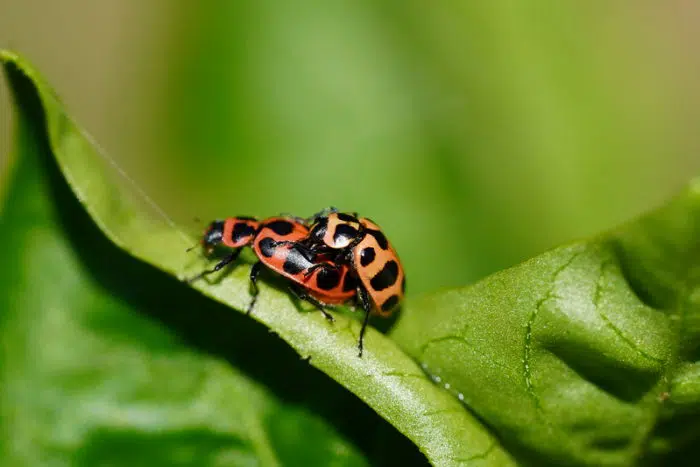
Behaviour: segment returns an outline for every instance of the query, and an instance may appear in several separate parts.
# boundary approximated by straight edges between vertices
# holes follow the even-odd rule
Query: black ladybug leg
[[[368,325],[371,308],[371,304],[368,296],[366,290],[362,287],[357,287],[357,295],[360,305],[364,311],[365,315],[360,333],[358,345],[359,351],[359,357],[362,357],[363,351],[363,341],[365,332]]]
[[[315,306],[324,316],[328,321],[332,323],[335,321],[334,317],[325,310],[325,306],[320,301],[304,292],[299,288],[293,285],[289,287],[291,291],[298,299],[307,301]]]
[[[290,241],[282,240],[274,242],[274,247],[283,246],[290,246],[294,248],[298,252],[307,260],[314,263],[317,255],[316,251],[312,248],[295,241]]]
[[[330,266],[329,264],[324,263],[322,264],[316,264],[308,268],[304,273],[304,277],[305,279],[310,277],[315,271],[321,268],[331,267]]]
[[[247,310],[246,314],[250,315],[256,303],[259,293],[259,289],[257,285],[257,279],[261,269],[262,263],[263,262],[257,261],[251,268],[249,275],[252,292],[252,298]]]
[[[301,245],[297,242],[295,241],[282,240],[278,241],[275,241],[273,244],[275,248],[279,246],[286,246],[301,247]]]
[[[209,274],[214,273],[220,270],[227,265],[236,260],[240,253],[241,249],[240,248],[235,250],[230,254],[224,258],[211,269],[210,270],[206,270],[195,276],[191,278],[186,280],[187,283],[191,283]]]

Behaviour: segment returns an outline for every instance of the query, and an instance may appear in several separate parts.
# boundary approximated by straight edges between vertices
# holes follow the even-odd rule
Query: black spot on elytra
[[[274,256],[275,251],[276,247],[276,243],[273,239],[269,237],[264,237],[266,238],[261,239],[259,243],[259,248],[262,255],[268,258]]]
[[[309,237],[315,241],[321,243],[323,242],[323,239],[326,234],[328,221],[327,217],[322,217],[316,222],[311,230]]]
[[[381,291],[395,284],[398,277],[398,265],[396,261],[392,260],[385,264],[383,268],[370,280],[371,287],[376,291]]]
[[[392,295],[381,305],[381,309],[386,312],[391,310],[397,305],[399,301],[399,297],[396,295]]]
[[[376,256],[374,248],[370,247],[369,247],[362,249],[360,253],[360,262],[361,266],[367,266],[373,262]]]
[[[353,290],[358,286],[357,281],[354,275],[350,273],[346,274],[344,279],[342,288],[343,292],[347,292]]]
[[[293,225],[291,222],[283,220],[276,220],[269,223],[265,224],[265,227],[269,228],[278,235],[283,236],[290,234],[293,230]]]
[[[287,274],[295,275],[308,268],[309,267],[309,263],[300,252],[293,248],[288,251],[288,253],[283,264],[283,269]]]
[[[374,237],[381,249],[385,250],[388,249],[388,241],[385,236],[381,231],[368,229],[366,232]]]
[[[337,218],[340,220],[347,222],[358,222],[357,218],[349,214],[343,213],[337,213]]]
[[[247,237],[251,237],[255,235],[255,228],[246,223],[242,222],[237,222],[234,227],[232,231],[231,240],[236,243],[240,242]]]
[[[318,287],[323,290],[330,290],[338,286],[340,282],[340,274],[338,270],[333,268],[325,267],[320,269],[317,275],[316,282]]]
[[[357,229],[347,224],[339,224],[336,228],[333,237],[334,243],[347,243],[352,242],[356,238],[359,233]]]

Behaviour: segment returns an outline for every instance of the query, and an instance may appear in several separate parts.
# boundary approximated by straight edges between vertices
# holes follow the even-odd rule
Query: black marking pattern
[[[298,274],[306,269],[310,266],[309,263],[300,252],[293,248],[289,250],[287,255],[283,264],[283,270],[287,273],[293,275]]]
[[[406,280],[405,275],[402,280],[401,289],[403,294],[405,294],[406,286]]]
[[[370,281],[371,287],[376,291],[381,291],[395,284],[398,278],[399,267],[396,261],[390,259],[384,266]]]
[[[317,242],[323,242],[323,239],[326,234],[328,221],[328,217],[321,217],[313,227],[310,233],[309,237],[313,239]]]
[[[274,256],[276,248],[276,243],[273,239],[269,237],[265,237],[259,241],[259,248],[262,255],[268,258]]]
[[[399,300],[399,299],[398,295],[392,295],[381,305],[381,309],[386,312],[391,310],[398,304]]]
[[[269,228],[278,235],[283,236],[289,235],[293,230],[294,226],[291,222],[283,220],[276,220],[265,224],[265,227]]]
[[[358,222],[357,218],[349,214],[345,213],[337,213],[337,218],[342,221],[349,222],[353,222],[357,223]]]
[[[236,243],[240,243],[244,238],[254,236],[256,231],[253,227],[246,223],[242,222],[237,222],[234,227],[232,231],[231,238],[232,242]]]
[[[389,245],[386,237],[381,231],[377,230],[367,229],[366,232],[374,237],[381,249],[386,250],[387,250]]]
[[[359,233],[357,229],[347,224],[339,224],[336,228],[333,237],[334,243],[349,243],[353,241],[357,237]]]
[[[366,247],[360,251],[360,262],[361,266],[367,266],[371,264],[375,260],[376,254],[374,248],[370,247]]]
[[[338,270],[334,268],[330,267],[324,267],[319,270],[317,275],[316,282],[318,287],[323,290],[330,290],[338,286],[341,278]]]
[[[346,274],[345,278],[344,279],[342,288],[343,292],[348,292],[355,289],[356,288],[358,284],[357,280],[354,275],[350,274]]]

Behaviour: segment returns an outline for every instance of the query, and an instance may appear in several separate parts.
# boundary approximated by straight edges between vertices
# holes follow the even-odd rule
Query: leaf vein
[[[664,363],[664,359],[656,357],[644,351],[631,339],[624,334],[610,319],[601,309],[600,304],[604,287],[605,269],[613,264],[611,261],[607,260],[602,263],[599,277],[596,286],[593,303],[597,313],[611,331],[615,334],[628,346],[640,356],[647,359],[660,363]]]
[[[532,400],[539,414],[541,410],[541,406],[539,398],[535,392],[534,385],[532,381],[531,359],[532,351],[532,331],[535,320],[541,308],[545,302],[554,297],[554,293],[558,276],[570,266],[576,258],[585,252],[585,249],[572,254],[570,258],[552,273],[551,284],[549,288],[543,297],[537,301],[533,310],[528,317],[525,329],[523,356],[523,374],[526,392]]]
[[[492,453],[496,446],[496,442],[492,442],[492,444],[482,453],[466,458],[453,458],[452,460],[455,462],[467,465],[475,461],[485,459]]]

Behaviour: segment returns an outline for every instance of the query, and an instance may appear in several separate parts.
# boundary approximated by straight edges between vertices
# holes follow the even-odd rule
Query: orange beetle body
[[[365,234],[362,238],[354,247],[351,252],[352,268],[357,271],[358,278],[362,283],[374,305],[373,313],[388,318],[397,308],[404,297],[406,284],[404,271],[397,254],[377,225],[367,218],[361,218],[360,222],[364,229]]]
[[[362,340],[370,314],[388,317],[394,313],[404,298],[406,282],[404,271],[397,254],[377,224],[367,218],[360,218],[356,214],[340,213],[331,208],[317,214],[310,219],[311,226],[308,238],[300,243],[311,252],[331,257],[333,262],[341,266],[348,265],[358,280],[357,299],[365,311],[365,317],[358,346],[362,355],[363,344]]]
[[[306,289],[310,295],[326,305],[336,305],[346,302],[355,296],[356,282],[352,276],[348,274],[349,270],[348,266],[339,266],[317,257],[315,262],[305,257],[292,243],[305,239],[308,235],[309,229],[304,225],[285,217],[269,218],[261,223],[260,229],[253,241],[252,247],[256,255],[265,266]]]
[[[299,297],[313,303],[332,322],[332,318],[323,308],[344,303],[356,296],[356,281],[348,266],[339,266],[325,259],[323,255],[315,256],[313,262],[296,247],[296,243],[306,238],[309,232],[308,227],[298,220],[290,217],[275,217],[260,221],[254,218],[240,216],[212,222],[204,233],[202,244],[206,254],[210,255],[218,246],[233,250],[211,269],[191,278],[188,283],[219,270],[236,259],[243,247],[251,246],[259,261],[251,268],[250,277],[253,288],[253,298],[247,312],[251,312],[258,295],[257,278],[262,265],[287,279],[290,283],[292,291]]]

